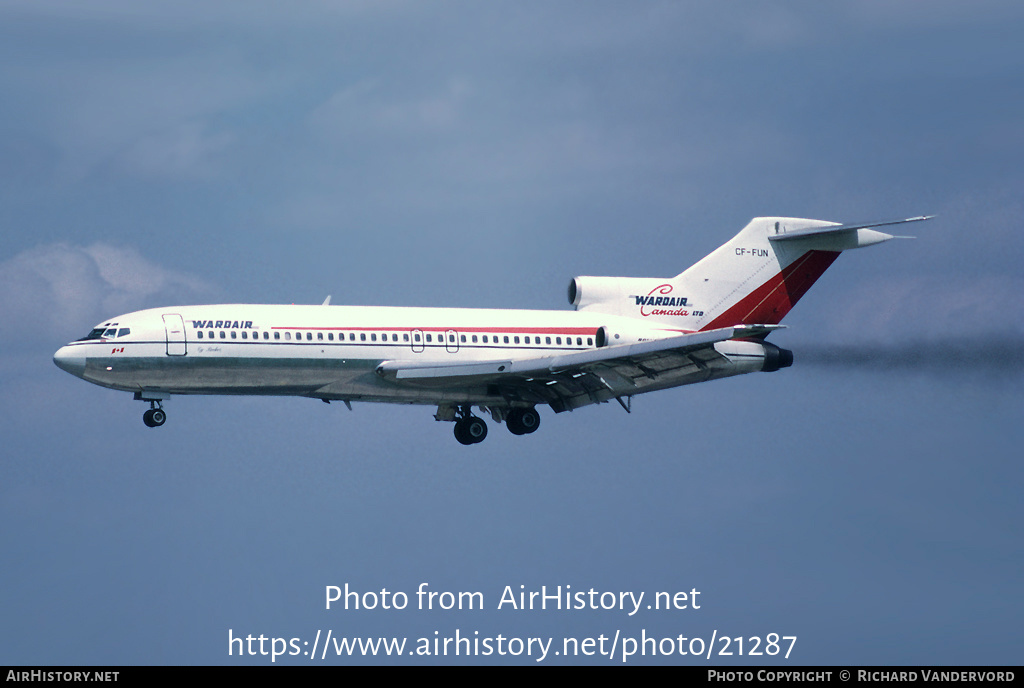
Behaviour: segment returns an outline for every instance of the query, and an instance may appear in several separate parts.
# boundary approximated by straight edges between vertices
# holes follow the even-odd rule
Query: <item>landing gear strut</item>
[[[468,445],[481,442],[486,438],[488,431],[487,425],[484,420],[472,414],[469,406],[464,406],[459,409],[461,417],[456,421],[454,431],[455,437],[462,445]]]
[[[162,408],[159,401],[150,400],[151,408],[144,413],[143,418],[144,424],[148,427],[158,427],[163,425],[166,420],[166,413]]]

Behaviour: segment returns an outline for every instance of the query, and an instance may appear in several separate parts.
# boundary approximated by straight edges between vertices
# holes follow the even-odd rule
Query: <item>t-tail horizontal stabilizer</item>
[[[919,216],[910,218],[881,222],[846,225],[831,223],[820,223],[816,221],[814,225],[808,226],[806,220],[792,220],[781,218],[774,222],[774,226],[768,229],[769,241],[776,242],[817,237],[842,237],[853,240],[854,247],[862,247],[896,238],[910,238],[908,237],[897,237],[883,232],[873,231],[875,227],[892,226],[931,219],[935,216]]]

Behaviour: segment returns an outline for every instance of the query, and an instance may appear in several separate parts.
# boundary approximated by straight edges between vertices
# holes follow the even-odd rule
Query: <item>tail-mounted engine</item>
[[[793,363],[794,359],[793,352],[763,341],[761,344],[764,348],[764,362],[761,368],[762,372],[774,372],[783,368],[790,367]]]
[[[579,276],[572,279],[568,288],[568,301],[578,310],[589,309],[610,314],[633,315],[629,307],[636,304],[636,296],[649,294],[651,290],[669,281],[665,279],[650,278],[611,277]]]

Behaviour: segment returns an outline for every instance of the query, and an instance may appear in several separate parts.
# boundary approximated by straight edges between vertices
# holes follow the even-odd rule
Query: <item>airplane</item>
[[[845,225],[827,221],[781,217],[755,217],[735,237],[674,278],[649,278],[577,276],[569,283],[568,298],[574,311],[336,306],[328,298],[320,305],[205,305],[158,308],[128,313],[98,324],[89,334],[60,348],[53,357],[58,368],[100,386],[134,393],[134,399],[150,403],[142,418],[148,427],[162,426],[167,418],[162,404],[173,395],[195,394],[299,396],[344,403],[350,410],[352,401],[436,405],[435,420],[454,422],[454,436],[464,446],[481,442],[489,432],[486,422],[471,410],[476,407],[517,436],[535,432],[541,422],[537,406],[548,405],[556,414],[615,399],[628,413],[634,395],[752,372],[772,372],[793,365],[793,354],[765,339],[842,251],[874,245],[896,237],[874,228],[931,219],[923,216],[885,222]]]

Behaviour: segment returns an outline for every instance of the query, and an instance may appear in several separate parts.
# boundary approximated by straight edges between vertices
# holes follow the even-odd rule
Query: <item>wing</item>
[[[457,385],[484,384],[509,400],[533,404],[548,404],[557,412],[637,394],[705,380],[724,367],[732,365],[730,360],[715,349],[715,343],[737,338],[760,339],[782,325],[738,325],[730,327],[632,344],[613,345],[576,353],[517,360],[499,360],[449,365],[421,364],[405,361],[384,361],[377,369],[378,374],[397,383],[431,387]]]

